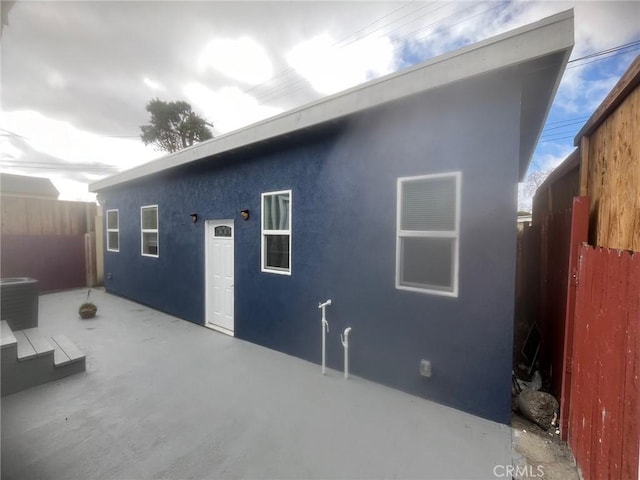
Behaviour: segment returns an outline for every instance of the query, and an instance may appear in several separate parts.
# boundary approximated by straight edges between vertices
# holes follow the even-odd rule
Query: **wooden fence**
[[[3,278],[12,277],[30,277],[39,280],[38,288],[42,292],[81,287],[94,284],[96,265],[95,248],[91,248],[91,238],[95,239],[94,226],[96,211],[96,204],[31,198],[15,197],[3,195],[0,204],[1,230],[0,273]]]
[[[566,300],[567,296],[567,281],[569,269],[569,242],[571,227],[572,210],[568,210],[545,217],[542,227],[541,250],[541,263],[540,316],[541,342],[540,363],[545,376],[551,380],[551,393],[559,398],[561,393],[561,380],[563,368],[563,349],[565,333]]]
[[[3,196],[0,205],[1,231],[3,235],[77,235],[93,231],[93,224],[96,213],[96,205],[91,203],[51,200]]]
[[[629,252],[590,247],[583,244],[579,250],[573,338],[571,393],[569,412],[568,442],[585,479],[638,479],[640,441],[640,307],[640,252],[634,255]]]
[[[589,219],[589,202],[587,197],[575,197],[571,209],[539,218],[539,224],[524,230],[518,250],[518,311],[529,310],[542,328],[540,366],[547,375],[551,373],[550,391],[560,399],[561,438],[567,440],[585,480],[613,479],[620,480],[638,479],[639,469],[640,427],[640,254],[587,246]]]
[[[38,290],[42,292],[62,290],[87,286],[87,281],[85,249],[85,234],[73,235],[3,235],[0,256],[2,278],[15,277],[30,277],[38,280]]]

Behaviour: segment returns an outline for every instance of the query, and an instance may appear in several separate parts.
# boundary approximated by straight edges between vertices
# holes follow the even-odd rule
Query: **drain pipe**
[[[331,305],[332,303],[331,299],[330,299],[323,303],[319,303],[318,308],[322,309],[322,318],[321,322],[322,332],[322,374],[324,375],[326,374],[325,361],[326,353],[325,355],[326,349],[326,335],[329,331],[329,327],[328,322],[326,318],[325,310],[326,306]]]
[[[347,379],[349,375],[348,372],[348,359],[349,339],[349,335],[352,329],[351,327],[347,327],[344,331],[344,338],[341,333],[341,341],[344,348],[344,378]]]

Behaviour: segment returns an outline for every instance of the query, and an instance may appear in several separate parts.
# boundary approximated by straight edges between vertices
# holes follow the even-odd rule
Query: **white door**
[[[234,225],[233,220],[212,220],[205,223],[206,245],[205,265],[206,269],[206,302],[205,325],[214,329],[230,335],[234,335]]]

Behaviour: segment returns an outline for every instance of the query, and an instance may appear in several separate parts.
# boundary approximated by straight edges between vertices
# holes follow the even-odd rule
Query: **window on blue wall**
[[[156,204],[151,206],[145,206],[141,207],[141,252],[143,256],[159,257],[158,228],[158,208]]]
[[[441,295],[458,296],[458,260],[461,172],[398,178],[397,207],[397,238],[396,287],[400,289]]]
[[[292,198],[291,190],[262,193],[262,267],[262,271],[283,274],[291,274],[291,220]]]
[[[107,240],[107,250],[114,252],[119,252],[119,211],[116,209],[112,210],[107,210],[106,214]]]

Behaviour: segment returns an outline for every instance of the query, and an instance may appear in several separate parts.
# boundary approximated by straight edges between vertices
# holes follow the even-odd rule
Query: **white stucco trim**
[[[459,258],[461,203],[462,171],[441,173],[397,178],[396,197],[396,261],[395,284],[396,289],[429,294],[453,297],[458,297],[459,287]],[[415,181],[437,179],[439,178],[453,178],[455,182],[455,211],[454,230],[448,231],[417,231],[402,230],[401,226],[402,206],[402,190],[405,183]],[[451,262],[452,280],[451,290],[431,288],[425,285],[413,286],[403,284],[401,277],[402,250],[401,246],[402,238],[408,237],[437,238],[449,238],[454,241],[452,263]]]
[[[107,233],[106,237],[106,241],[107,251],[112,252],[120,252],[119,245],[119,209],[110,209],[106,211],[105,220],[105,228]],[[117,233],[118,237],[118,248],[112,248],[110,244],[109,237],[109,233]],[[116,228],[109,228],[109,214],[115,212],[116,216],[117,224]]]
[[[146,205],[140,207],[140,230],[141,252],[141,256],[148,257],[159,258],[159,209],[157,204],[152,205]],[[156,239],[157,243],[156,248],[156,254],[150,254],[144,252],[144,237],[145,233],[156,234]],[[148,229],[144,228],[143,211],[147,209],[155,209],[156,215],[156,229]]]
[[[292,271],[292,221],[292,207],[293,205],[292,190],[284,190],[267,192],[261,193],[261,272],[267,273],[271,273],[290,276]],[[279,194],[286,194],[289,198],[288,210],[289,228],[287,229],[281,229],[269,230],[264,228],[264,207],[265,197],[277,195]],[[265,253],[266,237],[269,235],[287,235],[289,239],[289,252],[288,256],[289,266],[287,269],[283,269],[267,266]]]

